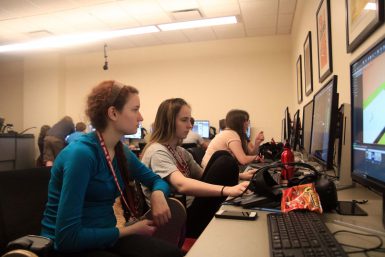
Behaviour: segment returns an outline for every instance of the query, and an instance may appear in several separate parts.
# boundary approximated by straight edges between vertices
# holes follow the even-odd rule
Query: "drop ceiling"
[[[189,42],[236,38],[263,36],[288,35],[291,31],[297,0],[0,0],[0,45],[24,42],[54,35],[78,34],[78,33],[113,30],[180,21],[236,15],[239,23],[230,25],[153,33],[126,37],[105,42],[114,49]],[[91,51],[97,44],[99,50],[100,43],[81,47]]]

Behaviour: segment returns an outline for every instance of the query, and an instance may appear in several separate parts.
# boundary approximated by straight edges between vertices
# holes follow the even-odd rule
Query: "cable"
[[[383,248],[381,248],[383,244],[383,240],[378,235],[370,234],[366,234],[352,231],[344,230],[340,230],[332,233],[334,237],[335,236],[339,233],[348,233],[362,236],[371,237],[377,238],[379,240],[379,244],[377,246],[368,248],[360,247],[359,246],[342,243],[339,244],[341,245],[358,249],[361,249],[359,250],[358,250],[346,252],[347,254],[362,253],[363,253],[368,256],[367,253],[367,252],[372,251],[379,251],[377,250],[384,251],[385,249]]]

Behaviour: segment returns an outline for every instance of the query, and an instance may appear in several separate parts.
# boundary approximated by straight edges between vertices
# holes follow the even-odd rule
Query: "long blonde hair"
[[[172,98],[166,100],[162,102],[158,108],[156,115],[155,120],[152,127],[153,131],[150,138],[148,143],[143,151],[143,154],[146,150],[152,143],[156,143],[164,144],[168,142],[175,137],[176,133],[176,119],[177,115],[183,106],[187,106],[190,107],[184,99],[180,98]]]

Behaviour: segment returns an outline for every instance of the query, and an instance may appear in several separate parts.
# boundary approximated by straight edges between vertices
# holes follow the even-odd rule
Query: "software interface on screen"
[[[195,120],[194,125],[192,129],[195,133],[197,133],[203,138],[209,138],[209,135],[210,125],[208,120]]]
[[[137,139],[141,139],[142,134],[141,133],[141,129],[142,127],[140,123],[137,129],[137,132],[135,134],[129,135],[124,135],[124,138]]]
[[[352,97],[352,113],[353,125],[352,130],[353,164],[353,172],[363,177],[369,177],[381,181],[385,186],[385,74],[384,70],[385,64],[385,40],[355,62],[351,67]]]
[[[246,136],[249,140],[250,139],[251,133],[251,125],[249,124],[247,129],[246,132]]]
[[[303,129],[303,139],[302,144],[303,150],[307,153],[309,153],[310,150],[311,138],[312,116],[313,114],[313,101],[311,101],[306,105],[304,106],[303,111],[303,119],[302,123]]]
[[[330,128],[332,120],[333,90],[333,79],[323,88],[314,96],[313,117],[310,152],[313,156],[325,162],[329,161],[328,156],[330,153],[329,145],[330,139]]]

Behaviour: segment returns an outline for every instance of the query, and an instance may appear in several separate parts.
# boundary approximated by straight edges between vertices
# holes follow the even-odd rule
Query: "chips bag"
[[[282,194],[281,207],[281,211],[286,212],[299,209],[304,209],[321,213],[323,212],[319,196],[316,191],[313,183],[308,183],[310,184],[305,184],[291,187],[283,190]]]

